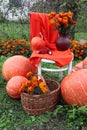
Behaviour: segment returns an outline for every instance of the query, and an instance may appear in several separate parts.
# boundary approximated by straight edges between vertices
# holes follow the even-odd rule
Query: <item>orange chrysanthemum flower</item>
[[[29,78],[34,74],[32,72],[28,72],[26,76],[28,78]]]
[[[39,85],[41,89],[44,93],[47,92],[48,89],[47,88],[46,84],[43,82],[42,81]]]
[[[41,90],[44,93],[48,91],[48,88],[45,82],[43,81],[43,79],[38,79],[38,76],[34,75],[32,72],[29,72],[27,74],[28,81],[27,82],[24,82],[21,84],[21,87],[19,88],[19,91],[20,93],[26,92],[30,94],[32,94],[35,93],[36,90],[39,87],[40,89],[37,90],[40,91]],[[36,92],[37,93],[37,92]],[[39,93],[39,92],[38,93]]]
[[[68,12],[62,12],[58,14],[54,13],[56,12],[50,12],[52,13],[48,14],[48,17],[50,21],[50,24],[53,24],[56,28],[57,30],[62,32],[66,32],[71,28],[69,27],[77,25],[77,22],[73,20],[73,17],[74,13],[70,11]]]
[[[34,91],[34,89],[31,85],[29,88],[28,86],[28,92],[30,93]]]

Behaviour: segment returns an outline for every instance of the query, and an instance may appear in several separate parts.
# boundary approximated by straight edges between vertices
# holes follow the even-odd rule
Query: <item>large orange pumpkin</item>
[[[7,81],[14,76],[19,76],[17,75],[22,76],[26,77],[27,72],[32,71],[34,71],[33,68],[34,70],[33,66],[31,66],[29,59],[23,56],[19,55],[14,55],[16,56],[13,56],[7,59],[4,63],[2,67],[2,72],[3,78]]]
[[[64,78],[61,83],[61,93],[62,97],[66,103],[70,105],[75,104],[79,105],[77,106],[82,106],[87,104],[87,69],[82,69],[71,73]]]
[[[33,37],[31,41],[31,47],[33,51],[36,50],[40,50],[40,49],[45,47],[46,43],[45,42],[42,38],[38,37]]]
[[[23,81],[24,82],[28,81],[28,79],[22,76],[16,76],[12,77],[7,83],[6,86],[6,90],[9,96],[15,99],[21,98],[20,97],[19,89]]]

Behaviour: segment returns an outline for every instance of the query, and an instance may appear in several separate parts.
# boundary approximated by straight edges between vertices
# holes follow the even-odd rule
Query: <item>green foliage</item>
[[[75,33],[75,39],[79,41],[82,39],[83,40],[87,40],[87,34],[83,32],[79,31],[78,33]]]
[[[68,123],[69,126],[71,126],[75,125],[77,128],[82,126],[84,123],[86,126],[87,122],[86,124],[87,110],[87,105],[80,107],[79,107],[75,105],[71,106],[73,107],[69,106],[67,109],[66,116]]]

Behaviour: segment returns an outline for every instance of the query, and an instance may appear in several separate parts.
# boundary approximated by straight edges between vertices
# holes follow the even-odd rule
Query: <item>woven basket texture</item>
[[[56,105],[58,104],[60,89],[60,84],[57,82],[53,80],[46,79],[46,83],[48,86],[50,90],[50,92],[48,93],[43,94],[39,95],[30,95],[27,93],[22,93],[21,96],[21,102],[24,110],[29,114],[34,115],[38,115],[42,114],[47,111],[51,111],[55,109]]]

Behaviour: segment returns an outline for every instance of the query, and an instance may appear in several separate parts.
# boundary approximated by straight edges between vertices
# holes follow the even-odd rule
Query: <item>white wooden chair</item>
[[[50,39],[49,36],[50,32],[51,31],[47,30],[49,25],[49,22],[47,25],[48,20],[45,18],[43,21],[42,17],[46,14],[32,12],[30,15],[30,37],[31,39],[39,34],[40,34],[40,31],[42,35],[43,33],[43,39],[45,40]],[[52,68],[48,68],[45,66],[46,67],[42,67],[42,63],[47,63],[56,65],[55,62],[55,60],[54,62],[52,58],[52,60],[48,59],[46,59],[42,57],[40,62],[37,68],[38,70],[38,75],[42,75],[42,71],[53,72],[58,72],[59,74],[59,76],[58,76],[60,80],[63,78],[63,72],[66,71],[68,72],[68,75],[72,70],[72,64],[73,58],[71,60],[68,64],[67,66],[60,67],[56,66],[58,67],[56,69]],[[51,34],[52,32],[51,37],[54,35],[54,32],[52,29]],[[74,56],[72,52],[71,51],[71,55],[73,55],[72,57],[74,57]],[[47,13],[46,16],[47,18]],[[55,56],[57,55],[56,53]],[[66,59],[67,61],[67,56]],[[47,34],[47,38],[46,36]],[[50,42],[49,44],[51,44]],[[51,58],[51,55],[50,56]],[[34,58],[33,59],[34,61]],[[62,61],[62,58],[61,59]]]

